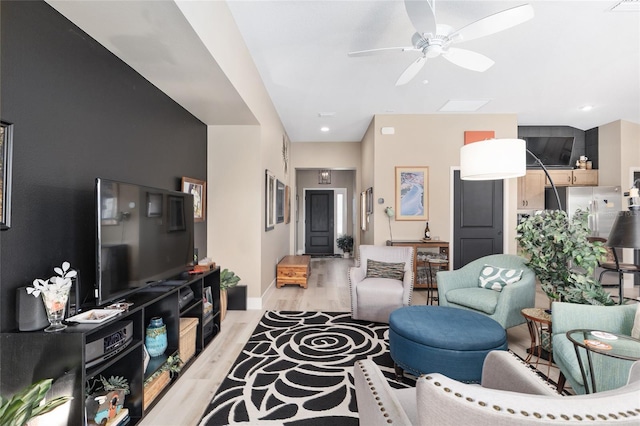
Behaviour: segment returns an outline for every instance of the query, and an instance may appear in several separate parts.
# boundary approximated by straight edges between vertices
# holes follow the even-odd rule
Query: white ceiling
[[[409,46],[413,30],[401,0],[292,0],[271,0],[249,1],[231,0],[228,4],[291,141],[360,141],[374,114],[435,114],[449,100],[489,100],[477,113],[516,113],[520,125],[567,125],[585,130],[620,119],[640,123],[640,12],[610,12],[619,0],[528,1],[534,8],[535,16],[532,20],[494,35],[456,45],[483,54],[495,60],[495,65],[484,73],[465,70],[440,57],[430,60],[414,80],[405,86],[395,87],[395,80],[419,54],[406,52],[355,58],[347,57],[347,52],[382,47]],[[255,118],[201,41],[188,26],[178,7],[171,1],[88,1],[48,0],[55,8],[207,124],[239,124],[255,122]],[[528,2],[524,0],[482,1],[435,0],[437,21],[458,28],[486,16]],[[578,109],[585,105],[594,105],[588,113]],[[330,127],[330,132],[320,132],[322,126]]]

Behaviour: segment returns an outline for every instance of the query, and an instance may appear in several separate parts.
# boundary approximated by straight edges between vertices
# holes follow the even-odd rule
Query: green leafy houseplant
[[[557,300],[574,303],[600,305],[614,305],[613,301],[597,280],[592,276],[598,261],[606,252],[601,242],[591,243],[588,239],[590,231],[587,225],[587,213],[578,209],[571,220],[565,212],[560,210],[545,210],[522,221],[517,228],[518,235],[517,240],[523,253],[528,259],[528,265],[535,273],[541,284],[543,290],[552,301]]]
[[[147,378],[146,378],[144,382],[144,386],[148,385],[165,371],[169,371],[171,377],[173,377],[181,371],[183,364],[178,354],[168,357],[164,364],[160,368]]]
[[[226,316],[228,301],[228,296],[227,291],[228,289],[236,286],[241,279],[239,276],[235,275],[235,273],[227,269],[223,269],[221,273],[220,280],[220,319],[223,320]]]
[[[229,269],[225,269],[221,271],[220,278],[220,290],[226,290],[237,285],[241,278],[234,273],[228,270]]]
[[[9,400],[0,396],[0,425],[5,426],[23,426],[30,420],[36,417],[49,412],[62,405],[73,398],[69,396],[65,396],[56,398],[41,406],[41,404],[54,381],[51,379],[45,379],[34,383],[14,395]]]
[[[338,247],[342,250],[347,253],[351,253],[353,249],[353,237],[349,235],[343,234],[338,237],[336,241]]]
[[[127,379],[121,376],[112,376],[107,379],[101,375],[99,377],[88,380],[85,387],[85,395],[88,396],[96,393],[103,392],[107,392],[115,390],[123,390],[125,395],[128,395],[130,393],[130,389],[129,384]]]

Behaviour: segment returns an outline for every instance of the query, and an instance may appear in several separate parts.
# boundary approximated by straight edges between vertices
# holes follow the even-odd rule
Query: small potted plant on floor
[[[241,278],[231,271],[224,269],[220,275],[220,317],[221,321],[225,318],[226,314],[228,301],[228,297],[227,290],[237,285]]]
[[[339,248],[344,251],[344,256],[345,258],[349,258],[351,253],[353,250],[353,237],[349,235],[343,234],[338,237],[336,241],[338,248]]]

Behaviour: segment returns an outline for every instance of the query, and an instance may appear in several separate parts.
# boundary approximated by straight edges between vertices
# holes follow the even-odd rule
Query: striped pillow
[[[390,263],[378,261],[367,259],[367,269],[366,278],[386,278],[399,280],[403,280],[404,272],[405,262],[397,263]]]
[[[478,287],[494,290],[500,292],[506,285],[515,283],[521,279],[523,271],[519,270],[509,269],[497,267],[485,264],[480,274]]]

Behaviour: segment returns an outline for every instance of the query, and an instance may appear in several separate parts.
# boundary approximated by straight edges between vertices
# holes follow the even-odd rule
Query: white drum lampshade
[[[526,144],[524,140],[520,139],[490,139],[485,141],[474,142],[464,145],[460,150],[460,178],[463,180],[488,180],[505,179],[523,176],[526,174]]]

